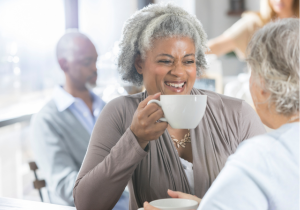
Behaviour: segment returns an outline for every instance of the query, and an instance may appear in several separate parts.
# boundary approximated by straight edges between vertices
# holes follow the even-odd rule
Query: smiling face
[[[94,45],[93,44],[90,40],[77,39],[77,43],[78,49],[74,54],[74,59],[70,63],[70,68],[69,75],[74,82],[81,86],[92,87],[96,85],[97,76],[97,72],[96,63],[98,55]]]
[[[168,38],[163,38],[155,39],[152,44],[152,48],[146,52],[146,58],[142,59],[138,55],[135,61],[135,66],[139,74],[143,74],[143,83],[149,95],[152,95],[158,92],[160,92],[165,95],[172,95],[176,94],[183,95],[189,95],[195,82],[197,73],[196,70],[195,45],[192,39],[188,37],[170,37]]]
[[[293,4],[294,0],[270,0],[270,4],[273,9],[278,16],[287,16],[292,15],[293,11]]]
[[[62,69],[65,73],[67,82],[71,84],[71,86],[79,90],[85,90],[96,86],[97,74],[96,62],[98,55],[94,45],[90,40],[81,38],[74,38],[74,42],[73,44],[77,47],[71,52],[73,57],[68,59],[66,58],[60,58],[58,61]]]

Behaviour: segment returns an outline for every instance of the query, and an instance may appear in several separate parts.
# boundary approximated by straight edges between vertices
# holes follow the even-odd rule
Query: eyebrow
[[[166,56],[171,58],[175,58],[171,55],[169,54],[160,54],[155,57],[163,56]],[[189,53],[191,54],[187,54],[183,57],[194,56],[196,55],[193,53]]]

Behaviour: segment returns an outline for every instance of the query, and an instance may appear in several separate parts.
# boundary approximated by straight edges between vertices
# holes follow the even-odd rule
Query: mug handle
[[[146,104],[148,105],[152,103],[155,103],[161,107],[162,107],[161,102],[158,100],[153,99],[151,100]],[[161,118],[158,120],[165,122],[167,122],[167,119],[165,118]]]

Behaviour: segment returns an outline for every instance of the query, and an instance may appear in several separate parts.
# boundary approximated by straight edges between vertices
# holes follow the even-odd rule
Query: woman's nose
[[[181,64],[176,64],[176,66],[175,64],[170,72],[171,74],[176,76],[179,77],[183,75],[184,75],[185,71],[185,67]]]

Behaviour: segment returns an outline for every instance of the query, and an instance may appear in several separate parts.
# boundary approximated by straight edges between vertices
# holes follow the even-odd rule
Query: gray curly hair
[[[159,38],[176,36],[183,37],[190,37],[194,42],[196,50],[196,58],[197,74],[200,75],[201,71],[206,68],[207,65],[205,57],[205,51],[207,50],[206,43],[206,35],[200,22],[196,17],[190,14],[181,8],[171,3],[166,4],[153,4],[138,11],[130,18],[126,22],[123,29],[123,36],[120,43],[120,54],[118,60],[119,73],[121,73],[123,80],[130,82],[136,85],[141,85],[143,82],[143,76],[138,73],[134,65],[135,58],[139,53],[143,59],[145,59],[146,51],[150,49],[153,39]]]
[[[269,105],[274,104],[276,108],[276,112],[288,116],[289,116],[299,113],[299,23],[299,19],[293,18],[290,18],[270,23],[258,31],[255,34],[249,44],[247,52],[248,54],[247,61],[256,78],[260,78],[263,79],[263,88],[270,92]]]

